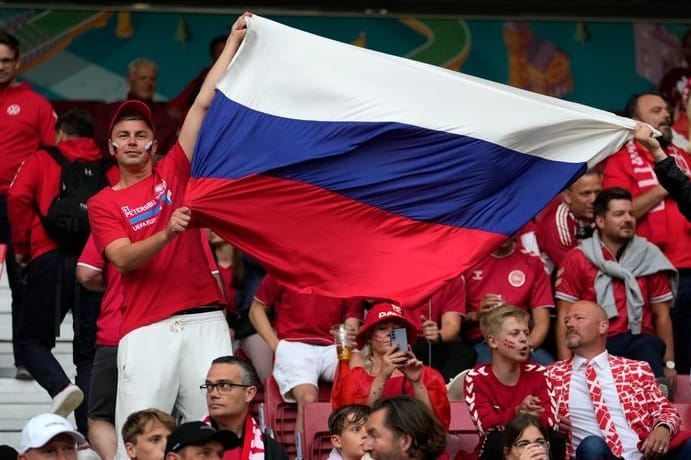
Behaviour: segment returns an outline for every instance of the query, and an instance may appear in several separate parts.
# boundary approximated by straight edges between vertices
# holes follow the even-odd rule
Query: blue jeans
[[[477,354],[476,365],[485,364],[490,364],[492,360],[490,349],[485,341],[483,341],[474,345],[475,350]],[[554,357],[548,352],[541,348],[539,348],[534,350],[529,359],[541,365],[546,366],[555,362]]]
[[[575,459],[578,460],[619,460],[620,458],[613,455],[609,447],[604,440],[604,439],[598,436],[592,435],[583,439],[576,450]],[[689,439],[680,446],[672,451],[669,451],[666,456],[658,457],[661,460],[686,460],[691,459],[691,439]]]

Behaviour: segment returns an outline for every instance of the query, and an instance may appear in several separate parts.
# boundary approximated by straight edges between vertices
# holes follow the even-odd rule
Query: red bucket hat
[[[132,114],[132,115],[136,114],[144,118],[150,129],[153,131],[154,137],[156,137],[156,132],[151,111],[148,105],[140,101],[131,99],[124,102],[119,106],[112,118],[109,127],[108,133],[107,134],[109,139],[112,134],[112,131],[115,124],[124,116]]]
[[[393,320],[400,322],[407,330],[407,335],[408,343],[412,346],[416,340],[417,334],[417,328],[405,315],[402,308],[387,302],[381,302],[374,305],[368,312],[364,323],[357,336],[357,342],[358,348],[362,349],[374,328],[377,324],[388,321]]]

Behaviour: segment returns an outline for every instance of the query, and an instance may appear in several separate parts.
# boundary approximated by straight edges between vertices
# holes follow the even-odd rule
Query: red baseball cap
[[[113,116],[108,131],[108,136],[110,139],[114,125],[122,118],[128,115],[139,115],[144,119],[153,132],[155,138],[156,136],[156,132],[151,111],[148,105],[141,101],[135,100],[127,100],[120,105]]]
[[[357,344],[360,349],[363,347],[369,338],[374,327],[380,323],[392,320],[399,322],[401,326],[406,328],[408,343],[412,346],[415,342],[417,335],[417,328],[405,315],[402,308],[387,302],[379,302],[372,307],[368,312],[363,325],[360,329],[357,338]]]

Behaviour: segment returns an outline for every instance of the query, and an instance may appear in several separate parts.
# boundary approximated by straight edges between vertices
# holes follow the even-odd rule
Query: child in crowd
[[[360,404],[350,404],[342,407],[331,413],[328,420],[328,425],[331,436],[331,442],[334,447],[331,452],[327,460],[360,460],[364,454],[363,444],[367,436],[366,426],[369,410],[368,406]]]
[[[483,439],[480,449],[480,459],[496,459],[502,456],[500,440],[501,433],[510,421],[518,414],[528,414],[538,417],[543,425],[550,429],[551,458],[562,459],[565,455],[565,444],[556,431],[558,424],[555,402],[551,396],[550,384],[544,373],[544,367],[528,361],[530,350],[528,339],[530,332],[530,314],[516,306],[504,305],[492,309],[481,318],[480,327],[492,354],[492,363],[479,365],[466,374],[464,386],[465,398],[472,417]]]
[[[152,408],[138,411],[130,414],[122,428],[122,436],[124,441],[127,454],[131,460],[163,460],[165,453],[165,449],[168,436],[177,426],[173,417],[157,409]]]

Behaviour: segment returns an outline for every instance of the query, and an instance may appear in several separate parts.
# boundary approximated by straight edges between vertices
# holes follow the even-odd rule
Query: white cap
[[[22,454],[26,453],[29,449],[42,447],[58,435],[63,434],[68,434],[74,439],[75,443],[85,442],[85,438],[77,431],[73,427],[69,421],[63,417],[52,413],[48,413],[35,416],[25,425],[22,431],[19,453]]]

